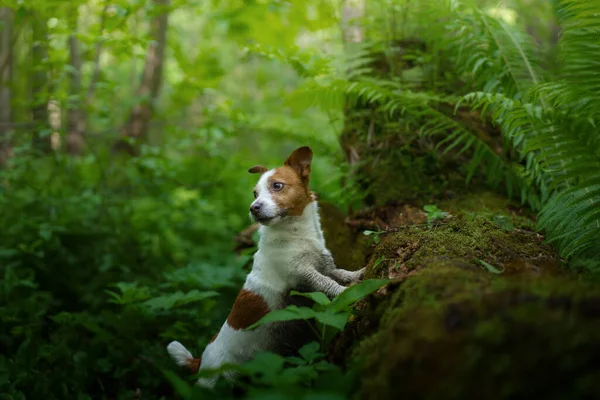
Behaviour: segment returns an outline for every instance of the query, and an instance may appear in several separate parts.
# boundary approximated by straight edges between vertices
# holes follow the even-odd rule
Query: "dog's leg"
[[[328,297],[332,298],[343,292],[347,287],[341,285],[330,277],[320,273],[315,269],[311,268],[303,272],[299,275],[300,280],[299,284],[308,292],[324,292]]]
[[[336,267],[334,260],[329,251],[323,253],[320,261],[323,268],[319,270],[325,275],[330,277],[340,284],[343,285],[347,285],[356,282],[361,279],[364,275],[366,268],[363,268],[357,271],[350,271],[342,269]]]
[[[348,285],[356,282],[360,280],[364,275],[366,268],[365,266],[361,269],[356,271],[350,271],[338,268],[334,269],[327,270],[326,274],[337,282],[342,285]]]

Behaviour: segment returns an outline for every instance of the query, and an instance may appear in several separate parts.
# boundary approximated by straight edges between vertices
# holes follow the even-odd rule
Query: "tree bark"
[[[12,120],[11,93],[10,84],[12,76],[12,10],[7,7],[0,7],[0,66],[2,67],[0,75],[0,168],[5,166],[12,153],[11,137],[12,133]]]
[[[94,59],[93,63],[94,67],[87,94],[86,101],[88,107],[91,103],[94,96],[97,82],[99,77],[100,71],[100,57],[102,52],[103,38],[102,38],[104,31],[106,23],[106,19],[109,6],[108,0],[103,8],[103,10],[100,19],[100,26],[99,37],[96,45]]]
[[[364,0],[345,0],[343,4],[342,13],[342,29],[343,39],[345,44],[354,43],[360,43],[364,41],[364,33],[359,20],[360,18],[364,17],[366,4]]]
[[[83,110],[81,74],[82,62],[79,41],[76,36],[77,26],[77,12],[75,12],[75,16],[72,21],[72,33],[68,39],[68,43],[70,59],[70,92],[71,104],[69,104],[68,114],[66,144],[67,152],[72,155],[80,155],[85,145],[84,137],[85,123],[85,114]]]
[[[31,108],[34,125],[33,141],[32,142],[34,149],[42,153],[47,153],[51,151],[51,143],[49,131],[48,108],[48,98],[47,94],[48,84],[48,77],[44,65],[44,61],[47,57],[46,44],[48,40],[46,22],[45,18],[36,15],[32,23],[32,83],[32,108]]]
[[[364,17],[366,5],[365,0],[344,0],[342,7],[342,15],[341,26],[343,43],[346,49],[365,40],[364,30],[360,24],[360,18]],[[350,168],[347,177],[344,178],[344,184],[348,181],[355,179],[356,171],[356,166],[360,160],[360,156],[357,144],[357,135],[355,131],[353,135],[348,135],[348,129],[344,129],[343,133],[340,137],[340,144]],[[347,107],[344,108],[344,124],[346,127],[349,118]]]
[[[158,9],[151,23],[151,35],[152,41],[149,46],[140,85],[136,92],[136,97],[141,98],[140,102],[133,107],[128,120],[121,132],[121,137],[115,145],[115,150],[126,152],[132,155],[136,154],[136,146],[132,145],[131,142],[138,143],[146,139],[149,129],[149,124],[153,111],[153,104],[159,93],[162,81],[162,74],[166,44],[166,38],[168,22],[168,12],[166,8],[169,4],[169,0],[154,0],[154,4]]]

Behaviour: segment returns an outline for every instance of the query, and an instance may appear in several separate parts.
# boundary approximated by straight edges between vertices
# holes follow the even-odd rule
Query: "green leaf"
[[[504,271],[502,270],[500,270],[488,263],[482,260],[478,260],[479,263],[486,269],[490,272],[496,274],[500,274]]]
[[[161,371],[165,377],[170,383],[175,392],[182,396],[184,398],[188,398],[192,395],[193,387],[188,383],[171,371],[165,370],[161,370]]]
[[[330,299],[323,293],[321,292],[317,292],[303,293],[295,291],[291,291],[291,295],[303,296],[304,297],[311,299],[316,303],[320,305],[326,305],[331,303]]]
[[[9,258],[19,253],[18,250],[14,249],[6,248],[0,248],[0,258]]]
[[[298,350],[298,352],[303,359],[310,363],[316,359],[322,356],[323,354],[319,352],[320,346],[318,342],[313,341],[305,345]]]
[[[345,309],[357,301],[374,292],[389,282],[389,280],[379,279],[368,279],[350,287],[340,294],[340,295],[333,299],[331,306],[333,310],[340,311]]]
[[[432,205],[425,205],[423,208],[426,212],[431,213],[442,211],[437,207],[438,206],[434,204]]]
[[[200,301],[212,297],[218,296],[218,293],[213,291],[207,291],[201,292],[197,290],[193,290],[187,293],[184,293],[180,291],[166,295],[160,296],[147,300],[143,304],[152,311],[155,311],[161,309],[170,309],[190,303]]]
[[[269,313],[262,318],[258,321],[245,329],[250,330],[267,323],[280,321],[303,320],[310,319],[315,317],[316,312],[310,308],[304,307],[298,307],[294,305],[291,305],[283,309],[275,310]]]
[[[344,328],[350,315],[349,311],[337,311],[331,307],[322,312],[317,312],[315,315],[315,319],[319,322],[324,325],[330,326],[340,331],[342,331]]]

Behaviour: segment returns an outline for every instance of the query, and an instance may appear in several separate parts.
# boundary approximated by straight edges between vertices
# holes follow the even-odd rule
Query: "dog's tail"
[[[194,358],[190,352],[180,343],[177,341],[173,341],[167,346],[167,350],[172,359],[180,366],[185,367],[193,373],[197,373],[200,367],[201,362],[201,358]]]

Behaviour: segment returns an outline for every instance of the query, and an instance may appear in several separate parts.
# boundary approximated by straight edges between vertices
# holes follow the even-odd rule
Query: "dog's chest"
[[[314,268],[324,250],[318,241],[308,240],[301,243],[276,242],[261,246],[255,255],[252,271],[248,276],[244,287],[264,297],[271,309],[277,309],[283,305],[290,290],[298,290],[297,284],[298,278],[302,273],[303,269]]]

